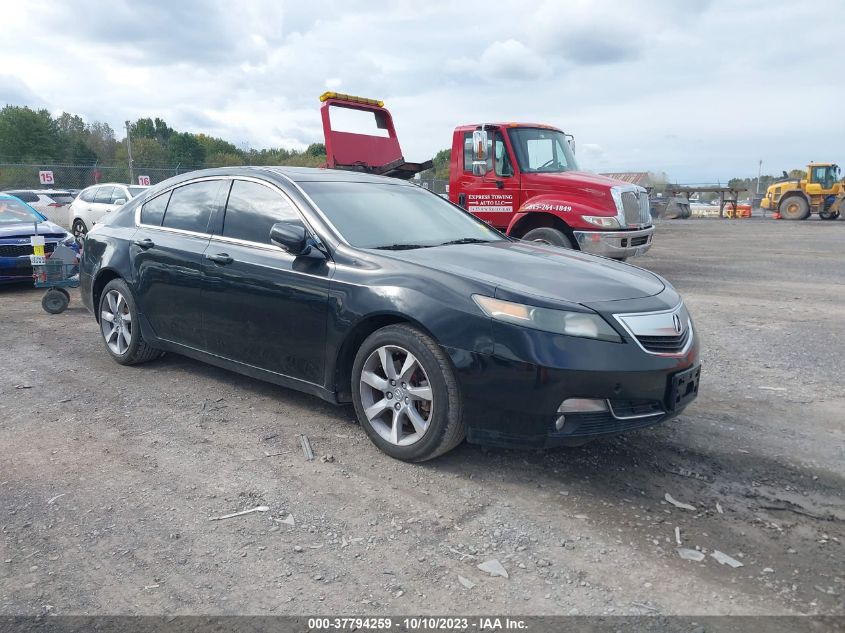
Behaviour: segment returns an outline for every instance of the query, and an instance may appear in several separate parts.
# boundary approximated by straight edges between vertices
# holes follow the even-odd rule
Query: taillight
[[[53,202],[47,205],[50,207],[52,207],[56,208],[64,206],[64,204],[62,203]]]

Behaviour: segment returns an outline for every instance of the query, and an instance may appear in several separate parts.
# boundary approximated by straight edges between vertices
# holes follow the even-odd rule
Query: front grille
[[[647,351],[655,353],[680,353],[686,345],[690,334],[690,328],[686,328],[681,334],[674,336],[645,336],[639,335],[636,337],[639,342]]]
[[[0,245],[0,257],[19,257],[33,254],[33,247],[29,244],[24,244],[22,245]],[[45,253],[52,253],[56,247],[56,243],[47,243],[44,247]]]
[[[638,246],[645,245],[648,241],[648,236],[643,236],[639,237],[633,238],[630,241],[631,246]]]
[[[643,192],[629,191],[625,191],[621,195],[626,225],[629,226],[648,225],[651,221],[649,200],[647,193]]]
[[[632,418],[664,414],[664,409],[660,401],[646,400],[618,400],[614,399],[609,401],[613,415],[618,418]]]

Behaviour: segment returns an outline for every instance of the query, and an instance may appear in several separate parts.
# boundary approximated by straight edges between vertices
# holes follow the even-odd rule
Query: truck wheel
[[[784,219],[793,220],[803,220],[810,216],[810,211],[809,206],[805,198],[798,196],[791,196],[781,201],[779,208],[779,212]]]
[[[525,234],[522,239],[525,241],[534,241],[566,248],[573,249],[574,245],[568,236],[559,230],[545,227],[541,227],[532,230]]]
[[[839,216],[839,211],[832,211],[828,209],[826,210],[820,210],[819,215],[821,219],[826,220],[836,220]]]

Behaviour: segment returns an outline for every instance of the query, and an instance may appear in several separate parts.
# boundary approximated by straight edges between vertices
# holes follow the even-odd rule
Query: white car
[[[146,190],[147,186],[128,185],[117,183],[102,183],[84,189],[70,206],[71,230],[75,237],[82,237],[107,213],[111,212]]]
[[[39,190],[20,189],[2,192],[16,197],[34,208],[51,222],[70,229],[69,205],[73,202],[74,197],[68,190],[47,189]]]

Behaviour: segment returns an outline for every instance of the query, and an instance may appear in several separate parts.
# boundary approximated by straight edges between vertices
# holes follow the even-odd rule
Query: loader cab
[[[829,193],[835,189],[840,177],[840,169],[838,165],[834,164],[810,164],[808,168],[808,194],[814,194]],[[811,187],[817,191],[810,191]]]

